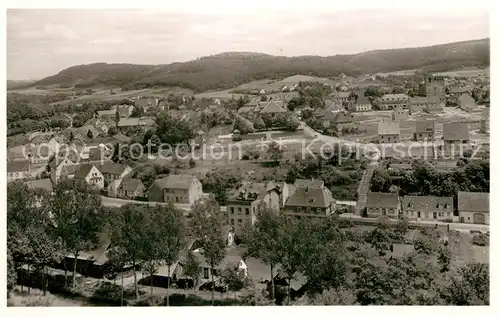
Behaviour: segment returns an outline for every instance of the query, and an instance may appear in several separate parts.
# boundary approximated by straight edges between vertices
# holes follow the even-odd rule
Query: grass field
[[[470,77],[485,76],[489,77],[490,75],[490,68],[488,67],[483,69],[473,68],[466,69],[453,71],[443,72],[439,72],[439,75],[455,77]]]

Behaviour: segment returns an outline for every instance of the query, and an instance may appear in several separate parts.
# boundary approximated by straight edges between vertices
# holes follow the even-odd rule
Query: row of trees
[[[389,192],[396,182],[399,187],[394,191],[399,191],[400,195],[412,194],[423,195],[446,196],[452,196],[456,197],[458,191],[485,192],[489,192],[489,183],[490,169],[489,162],[485,160],[476,160],[460,161],[460,166],[450,171],[446,171],[438,170],[433,164],[426,161],[418,160],[412,161],[412,171],[408,172],[397,171],[391,172],[384,168],[380,168],[375,171],[371,180],[371,191],[376,192]]]
[[[249,255],[259,258],[269,266],[272,298],[277,297],[273,278],[276,274],[276,267],[289,283],[301,272],[307,280],[303,288],[311,303],[326,305],[352,304],[373,305],[419,305],[450,304],[461,305],[489,303],[489,280],[488,265],[474,263],[461,267],[457,267],[452,242],[442,244],[439,235],[433,231],[421,231],[414,242],[414,251],[400,256],[394,256],[391,251],[394,243],[401,242],[407,231],[407,225],[402,221],[395,230],[381,224],[374,228],[365,230],[354,227],[349,222],[327,219],[321,222],[312,222],[308,220],[297,221],[277,216],[265,208],[260,208],[258,224],[247,230],[246,239]],[[286,292],[287,303],[290,303],[290,287]],[[325,300],[325,293],[331,296]]]
[[[55,188],[53,196],[44,190],[36,189],[30,189],[24,184],[17,182],[9,184],[7,191],[7,239],[8,253],[12,258],[13,272],[20,273],[23,266],[28,266],[28,273],[33,268],[42,275],[44,293],[46,292],[47,282],[47,270],[49,266],[63,262],[65,270],[65,284],[67,288],[67,255],[73,254],[73,277],[72,286],[75,286],[77,262],[79,254],[96,246],[99,242],[99,237],[103,224],[99,195],[84,183],[72,181],[63,181]]]

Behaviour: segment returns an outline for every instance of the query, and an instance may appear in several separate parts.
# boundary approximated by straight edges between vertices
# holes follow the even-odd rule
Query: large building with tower
[[[429,74],[425,77],[425,81],[426,97],[436,97],[440,100],[439,101],[444,103],[445,101],[445,78],[442,76]]]

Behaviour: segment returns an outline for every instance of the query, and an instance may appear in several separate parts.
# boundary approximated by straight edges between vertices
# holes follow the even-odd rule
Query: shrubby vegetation
[[[390,171],[384,168],[380,168],[374,171],[371,181],[371,191],[376,192],[389,192],[391,186],[395,184],[400,187],[400,195],[414,194],[419,195],[448,196],[456,197],[459,191],[482,192],[489,192],[489,184],[490,166],[488,161],[484,160],[470,160],[462,166],[449,171],[440,171],[430,162],[419,160],[415,160],[412,164],[413,171],[408,172],[396,171]]]

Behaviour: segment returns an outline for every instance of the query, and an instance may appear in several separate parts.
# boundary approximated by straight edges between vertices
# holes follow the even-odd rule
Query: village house
[[[446,103],[451,106],[457,106],[458,104],[459,97],[463,94],[470,94],[470,90],[468,88],[464,87],[454,87],[450,89],[449,88],[449,93],[446,97]]]
[[[93,131],[92,133],[94,137],[95,137],[99,135],[107,135],[110,128],[115,126],[116,125],[114,121],[113,122],[114,116],[113,119],[105,119],[93,118],[86,122],[86,126],[93,126],[96,130],[97,132]]]
[[[126,178],[116,179],[109,183],[107,190],[108,190],[108,196],[126,199],[134,199],[138,197],[144,197],[145,187],[140,179]]]
[[[350,108],[350,110],[354,112],[358,112],[371,111],[372,109],[372,105],[368,98],[363,95],[363,93],[360,93],[357,100],[355,103],[351,103]]]
[[[168,101],[166,100],[162,100],[160,101],[159,102],[157,108],[161,111],[166,111],[164,110],[168,111],[170,110],[170,106]]]
[[[335,211],[336,205],[336,201],[333,197],[329,189],[324,186],[324,182],[320,180],[297,180],[293,187],[291,187],[288,199],[286,201],[283,212],[287,217],[294,217],[298,219],[305,218],[311,218],[314,220],[319,220],[331,216]]]
[[[476,109],[477,107],[475,100],[468,94],[462,94],[458,100],[458,104],[459,108],[465,111],[471,111]]]
[[[402,214],[410,219],[416,219],[424,221],[434,221],[453,220],[453,197],[420,196],[404,196],[402,200]]]
[[[444,108],[444,103],[440,101],[439,97],[414,97],[410,99],[409,104],[409,108],[411,112],[416,112],[421,111],[425,112],[432,113],[442,112]]]
[[[445,101],[445,92],[446,82],[444,76],[438,75],[427,75],[425,78],[426,97],[430,97],[437,98],[439,102],[443,103],[444,105]]]
[[[489,109],[487,108],[483,110],[481,119],[480,120],[480,132],[486,134],[490,132],[490,116]]]
[[[50,163],[50,178],[53,183],[57,183],[63,177],[70,179],[73,178],[75,173],[79,166],[73,161],[66,157],[61,157],[63,158],[58,158]]]
[[[108,161],[103,163],[96,166],[98,170],[103,174],[105,186],[109,184],[115,180],[122,179],[132,172],[132,168],[128,165],[115,163],[111,161]]]
[[[397,122],[379,122],[378,125],[378,134],[375,141],[379,143],[395,143],[400,142],[400,132],[399,123]]]
[[[108,110],[105,110],[97,111],[97,117],[100,119],[114,119],[116,115],[116,109],[112,109]]]
[[[120,105],[114,105],[113,104],[112,109],[119,112],[120,118],[127,118],[131,116],[133,112],[135,106],[126,104],[122,104]]]
[[[395,121],[404,121],[408,120],[409,116],[409,110],[405,109],[403,109],[403,106],[399,105],[398,106],[394,106],[392,114],[392,120]]]
[[[152,97],[138,97],[135,101],[135,107],[141,109],[145,112],[146,112],[151,108],[156,108],[158,105],[158,98]]]
[[[366,216],[374,218],[382,216],[387,216],[391,218],[398,218],[401,211],[400,201],[399,197],[397,193],[389,193],[367,192]]]
[[[193,175],[181,174],[183,175],[170,175],[165,178],[155,180],[149,191],[149,201],[158,202],[170,202],[184,204],[192,204],[200,198],[202,197],[203,193],[201,184],[197,177]]]
[[[29,160],[23,161],[7,162],[7,180],[8,182],[27,179],[31,177],[31,166]]]
[[[433,120],[422,120],[424,121],[420,121],[416,122],[416,127],[415,132],[412,138],[416,141],[430,141],[434,140],[435,132],[435,121]]]
[[[104,177],[100,171],[98,170],[96,166],[92,164],[84,163],[79,166],[74,175],[74,180],[80,180],[84,181],[91,186],[100,189],[104,188]]]
[[[408,108],[410,98],[408,95],[404,94],[384,94],[379,100],[379,106],[380,110],[391,110],[397,107],[400,107],[404,109]]]
[[[155,125],[156,125],[155,121],[153,118],[147,117],[141,117],[139,118],[126,118],[120,119],[119,123],[117,124],[118,128],[141,127],[151,127]]]
[[[262,102],[257,106],[255,107],[254,112],[261,114],[267,114],[271,116],[272,117],[277,116],[275,115],[286,113],[287,111],[283,103],[283,101],[271,100],[266,102]]]
[[[464,223],[485,224],[490,224],[489,215],[490,210],[489,207],[489,193],[471,192],[466,192],[458,191],[458,210],[460,222]]]
[[[334,91],[330,96],[332,97],[334,101],[340,104],[342,104],[345,102],[349,102],[349,100],[350,92],[342,91]]]
[[[203,255],[203,250],[200,248],[193,250],[193,254],[196,258],[199,263],[200,269],[200,285],[212,281],[212,275],[215,282],[221,283],[219,280],[224,269],[230,267],[234,266],[243,272],[243,276],[247,276],[248,272],[248,267],[245,262],[243,258],[238,251],[232,251],[232,248],[226,248],[226,252],[224,257],[220,263],[212,271],[210,264],[207,259]],[[175,277],[183,277],[184,273],[183,266],[187,260],[185,256],[180,259],[175,270]],[[159,272],[166,272],[166,270],[160,269]],[[168,276],[168,273],[164,273],[164,275]],[[172,267],[170,271],[172,274]],[[167,269],[167,266],[164,267]]]
[[[285,183],[276,183],[272,181],[266,183],[244,182],[240,188],[228,198],[227,205],[228,223],[232,228],[236,236],[242,235],[245,224],[255,225],[260,205],[264,203],[268,208],[274,211],[278,214],[284,203],[283,198],[286,200],[288,192],[288,185]]]
[[[470,139],[469,132],[469,127],[468,123],[464,122],[455,122],[443,124],[443,139],[445,144],[463,144],[468,143]]]
[[[343,129],[350,128],[354,127],[354,116],[350,113],[346,111],[338,111],[334,112],[328,112],[322,117],[323,127],[326,128],[331,128],[333,127],[337,129],[337,131],[342,131]]]
[[[12,147],[8,149],[7,150],[7,161],[11,162],[18,161],[23,161],[28,160],[28,153],[25,145],[19,145],[21,146]]]

